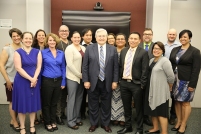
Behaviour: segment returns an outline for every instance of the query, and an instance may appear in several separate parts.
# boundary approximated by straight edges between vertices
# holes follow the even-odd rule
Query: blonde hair
[[[60,39],[59,38],[56,34],[52,33],[50,33],[46,36],[45,41],[45,46],[48,47],[49,47],[48,42],[49,37],[51,36],[54,40],[56,42],[56,46],[55,47],[60,43]]]

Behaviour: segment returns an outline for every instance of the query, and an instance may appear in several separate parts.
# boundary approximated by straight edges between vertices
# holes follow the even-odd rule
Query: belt
[[[62,80],[62,77],[52,78],[47,77],[43,76],[41,77],[44,79],[46,79],[51,80],[55,82],[59,80]]]
[[[121,79],[124,81],[128,82],[132,82],[132,80],[130,79]]]

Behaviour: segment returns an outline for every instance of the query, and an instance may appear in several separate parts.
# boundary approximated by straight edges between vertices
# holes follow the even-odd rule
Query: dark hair
[[[22,40],[24,37],[24,35],[28,33],[29,34],[31,34],[33,40],[33,34],[32,33],[27,31],[28,32],[23,32],[21,36]]]
[[[90,28],[86,28],[82,30],[81,35],[82,37],[87,33],[90,31],[93,33],[91,29]]]
[[[189,30],[185,29],[183,30],[179,33],[179,40],[186,32],[188,35],[190,40],[192,37],[192,32]]]
[[[159,41],[158,41],[154,43],[152,49],[152,53],[153,55],[153,50],[155,45],[158,45],[163,52],[163,56],[165,53],[165,48],[163,43]]]
[[[151,28],[145,28],[144,32],[147,31],[151,31],[153,35],[153,32]]]
[[[124,37],[126,41],[126,35],[122,33],[118,33],[117,35],[116,33],[116,38],[115,38],[116,40],[117,36],[121,35],[125,36]]]
[[[140,37],[138,38],[141,39],[141,36],[139,32],[132,32],[129,34],[129,38],[131,34],[136,34]]]
[[[78,31],[74,31],[72,34],[71,39],[73,36],[73,35],[77,33],[80,34]]]
[[[44,32],[46,38],[46,32],[44,30],[40,29],[38,30],[37,30],[34,36],[33,41],[32,47],[36,48],[40,48],[38,44],[37,36],[39,32]]]
[[[12,39],[12,33],[15,32],[19,35],[20,35],[21,37],[22,33],[19,29],[15,28],[13,28],[9,30],[9,35]]]
[[[115,40],[116,38],[116,37],[113,33],[109,33],[108,36],[110,35],[114,37]]]

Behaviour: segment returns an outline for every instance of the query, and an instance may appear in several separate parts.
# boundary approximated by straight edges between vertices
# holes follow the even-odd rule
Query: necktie
[[[100,49],[100,53],[99,57],[100,69],[99,78],[102,82],[104,80],[105,76],[105,68],[104,55],[103,48],[101,45]]]
[[[130,75],[131,70],[129,69],[131,69],[132,55],[132,50],[130,48],[129,53],[127,59],[126,66],[126,70],[125,75],[128,76]]]
[[[147,43],[145,46],[145,50],[148,51],[149,49],[149,45]]]

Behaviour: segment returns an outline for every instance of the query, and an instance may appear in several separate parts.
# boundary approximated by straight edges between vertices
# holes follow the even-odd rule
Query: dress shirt
[[[66,82],[66,66],[64,52],[60,50],[56,49],[57,53],[56,58],[54,58],[52,53],[49,48],[42,50],[43,63],[42,72],[42,76],[50,78],[55,78],[62,77],[62,81],[61,86],[65,86]]]
[[[103,49],[104,57],[104,61],[105,63],[106,55],[106,44],[102,45]],[[100,49],[101,45],[98,44],[98,48],[99,58],[100,60]]]
[[[152,42],[151,42],[147,44],[145,43],[144,41],[143,46],[144,50],[146,47],[146,45],[148,45],[148,48],[150,48],[150,46]]]
[[[135,53],[135,52],[137,48],[138,47],[132,48],[130,47],[126,54],[125,58],[124,67],[123,75],[123,79],[131,79],[132,81],[132,70],[133,60]],[[132,60],[130,66],[131,64],[130,69],[130,75],[128,76],[126,76],[126,67],[127,61],[129,54],[130,49],[134,49],[132,51],[132,59],[131,57]]]
[[[171,45],[170,45],[167,43],[164,44],[165,48],[165,55],[164,56],[169,59],[170,54],[173,48],[180,46],[182,45],[178,42],[176,41]]]
[[[88,45],[94,44],[91,42],[88,44],[83,41],[82,42],[81,44],[86,48]]]

